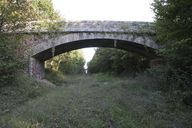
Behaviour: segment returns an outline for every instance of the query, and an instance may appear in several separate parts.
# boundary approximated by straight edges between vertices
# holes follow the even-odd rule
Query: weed
[[[87,76],[64,76],[63,81],[67,81],[64,85],[68,86],[57,86],[56,88],[49,90],[49,93],[44,93],[34,99],[29,100],[18,107],[18,105],[8,113],[3,115],[0,121],[0,126],[12,128],[24,128],[28,127],[35,128],[58,128],[62,127],[67,128],[97,128],[104,127],[127,128],[166,128],[170,127],[179,128],[191,128],[191,123],[190,123],[192,112],[190,108],[186,108],[181,102],[174,104],[170,103],[167,97],[156,88],[155,82],[151,82],[151,78],[147,78],[147,76],[135,78],[123,78],[100,74],[99,75]],[[62,84],[62,80],[58,82]]]

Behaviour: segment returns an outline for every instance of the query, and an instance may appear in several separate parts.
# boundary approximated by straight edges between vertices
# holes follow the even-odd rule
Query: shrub
[[[17,49],[19,45],[15,39],[14,36],[10,37],[11,36],[6,36],[2,34],[0,34],[0,87],[3,86],[5,86],[9,84],[14,81],[15,76],[17,71],[18,70],[22,68],[22,65],[20,60],[18,56],[17,55]]]

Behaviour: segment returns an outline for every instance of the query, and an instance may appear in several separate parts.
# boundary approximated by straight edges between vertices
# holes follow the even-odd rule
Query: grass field
[[[192,128],[191,116],[192,114],[192,109],[179,103],[175,104],[171,103],[161,92],[157,90],[153,82],[143,78],[123,78],[99,74],[98,75],[88,76],[63,76],[57,79],[52,79],[52,82],[59,86],[52,88],[47,88],[46,91],[41,88],[38,92],[38,96],[26,101],[19,104],[15,104],[15,107],[12,107],[11,110],[0,115],[0,128]],[[51,80],[51,77],[47,78]]]

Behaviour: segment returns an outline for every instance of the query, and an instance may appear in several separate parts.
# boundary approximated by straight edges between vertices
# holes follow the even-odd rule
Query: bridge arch
[[[52,57],[52,49],[54,46],[55,50],[55,55],[56,55],[72,50],[88,47],[113,47],[117,48],[131,51],[142,54],[143,55],[148,56],[151,54],[146,51],[150,50],[158,48],[157,47],[152,38],[153,37],[147,36],[129,34],[125,34],[113,33],[114,34],[108,33],[98,33],[73,33],[67,34],[63,33],[63,35],[58,35],[57,37],[46,39],[48,40],[37,40],[38,43],[35,43],[38,45],[33,46],[30,53],[33,57],[37,58],[40,60],[46,60]]]
[[[158,47],[153,38],[154,37],[154,33],[150,31],[146,32],[147,31],[143,32],[142,31],[138,32],[138,28],[135,29],[137,30],[131,31],[133,30],[130,26],[129,28],[131,28],[126,30],[118,27],[122,25],[122,23],[117,22],[113,22],[112,26],[116,26],[116,28],[113,27],[111,28],[105,26],[112,23],[110,22],[106,22],[102,23],[104,24],[103,26],[101,21],[100,24],[100,29],[91,27],[86,28],[88,27],[87,22],[80,25],[78,28],[76,23],[71,26],[69,24],[68,28],[65,28],[64,31],[60,31],[56,33],[52,33],[52,36],[49,36],[49,33],[43,32],[41,38],[37,39],[33,39],[32,46],[28,49],[26,53],[29,54],[30,58],[29,63],[29,72],[30,76],[33,76],[40,79],[44,77],[44,61],[46,60],[62,53],[77,49],[89,47],[106,47],[122,49],[140,54],[144,56],[151,57],[153,57],[153,53],[154,49],[157,49]],[[88,23],[92,25],[93,23],[88,22]],[[127,24],[130,25],[129,21]],[[123,22],[124,26],[126,22],[125,23]],[[54,55],[53,52],[53,48],[54,50]],[[101,27],[104,26],[103,28]]]

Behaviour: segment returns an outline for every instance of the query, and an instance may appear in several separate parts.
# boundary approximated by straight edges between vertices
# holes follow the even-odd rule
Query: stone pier
[[[29,72],[30,76],[31,76],[37,79],[41,79],[44,78],[45,74],[44,63],[44,61],[41,61],[35,58],[31,57],[30,60],[29,64],[30,62],[29,67]]]

